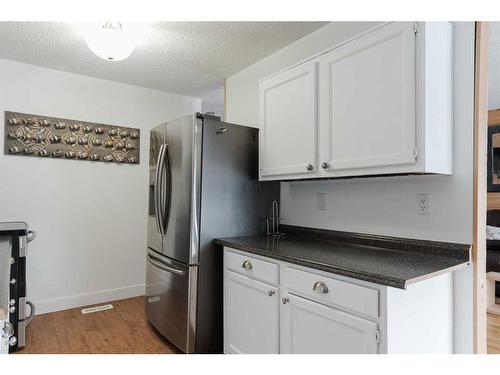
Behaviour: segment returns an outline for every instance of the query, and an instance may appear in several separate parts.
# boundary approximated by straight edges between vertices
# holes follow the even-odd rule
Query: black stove
[[[10,252],[10,270],[8,290],[8,295],[4,296],[7,301],[8,316],[8,320],[13,329],[13,333],[9,339],[9,352],[14,352],[25,346],[25,329],[34,312],[34,305],[26,300],[27,295],[26,286],[26,262],[27,244],[35,238],[35,232],[28,230],[28,225],[23,222],[4,222],[0,224],[0,239],[4,247],[4,251]],[[26,307],[29,306],[29,315]]]

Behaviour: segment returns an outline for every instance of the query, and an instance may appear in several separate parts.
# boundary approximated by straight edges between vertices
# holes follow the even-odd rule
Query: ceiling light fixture
[[[98,24],[86,24],[82,29],[83,36],[90,50],[98,56],[108,61],[120,61],[129,57],[132,53],[136,45],[137,38],[131,30],[123,26],[121,22],[115,22],[108,21]]]

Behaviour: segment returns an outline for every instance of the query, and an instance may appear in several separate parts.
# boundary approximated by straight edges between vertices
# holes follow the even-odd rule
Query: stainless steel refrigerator
[[[149,202],[147,254],[146,313],[149,322],[168,340],[186,353],[222,352],[222,250],[212,242],[214,238],[261,234],[263,218],[269,216],[273,200],[279,199],[279,182],[258,182],[258,129],[221,122],[218,117],[203,115],[197,113],[156,127],[150,132],[150,151]]]

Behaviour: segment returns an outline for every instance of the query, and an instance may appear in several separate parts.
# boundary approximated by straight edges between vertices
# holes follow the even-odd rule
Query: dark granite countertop
[[[214,243],[221,245],[280,260],[379,284],[404,289],[408,285],[419,281],[464,267],[470,262],[470,245],[361,234],[296,227],[283,225],[282,230],[287,234],[280,239],[269,236],[254,236],[216,239]]]

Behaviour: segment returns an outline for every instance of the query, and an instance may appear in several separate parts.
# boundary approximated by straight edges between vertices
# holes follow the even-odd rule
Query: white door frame
[[[487,197],[487,181],[486,177],[487,171],[487,116],[488,51],[489,27],[488,22],[476,22],[475,46],[474,109],[474,150],[473,193],[473,232],[472,255],[473,279],[473,352],[479,354],[487,353],[486,328],[486,321],[487,317],[486,308],[486,223]]]

